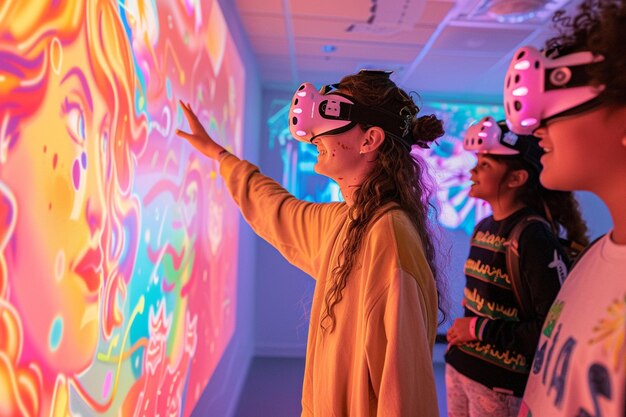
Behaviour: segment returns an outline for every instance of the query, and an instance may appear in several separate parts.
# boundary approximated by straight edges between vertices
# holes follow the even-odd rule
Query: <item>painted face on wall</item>
[[[0,379],[12,387],[0,406],[10,415],[104,414],[132,415],[147,406],[140,398],[159,399],[145,415],[170,414],[189,415],[234,332],[236,303],[237,214],[222,184],[216,182],[213,162],[201,160],[172,137],[178,122],[174,110],[179,97],[204,104],[215,132],[232,140],[229,144],[238,154],[243,150],[241,129],[245,72],[218,4],[212,0],[196,2],[155,2],[149,7],[142,3],[105,0],[67,0],[52,8],[48,1],[36,0],[24,8],[22,2],[8,2],[1,13],[0,32],[8,35],[0,39],[0,266]],[[152,333],[148,314],[160,310],[169,327]],[[151,374],[146,369],[150,360],[157,345],[160,370]],[[195,349],[211,353],[195,357]]]
[[[6,163],[2,167],[2,177],[17,198],[14,238],[8,249],[14,256],[8,255],[8,274],[11,282],[10,299],[20,312],[22,320],[26,323],[25,336],[37,361],[42,364],[53,364],[58,371],[69,372],[83,369],[92,361],[98,339],[99,300],[103,277],[103,249],[101,241],[105,213],[103,167],[105,154],[103,148],[108,136],[106,129],[107,105],[94,86],[93,74],[81,67],[87,52],[86,37],[83,32],[71,43],[62,45],[57,38],[52,39],[48,48],[49,71],[46,75],[46,92],[31,116],[21,120],[17,139],[8,151]]]

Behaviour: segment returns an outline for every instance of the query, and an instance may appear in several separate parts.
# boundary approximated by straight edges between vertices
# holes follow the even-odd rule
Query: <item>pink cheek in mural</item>
[[[79,159],[78,157],[74,162],[72,170],[72,176],[74,188],[77,192],[80,188],[82,173],[86,171],[87,159],[85,152],[82,152]],[[53,164],[56,165],[56,162]]]
[[[80,188],[80,179],[81,175],[79,161],[75,160],[73,165],[72,172],[72,177],[73,181],[74,189],[77,190]]]

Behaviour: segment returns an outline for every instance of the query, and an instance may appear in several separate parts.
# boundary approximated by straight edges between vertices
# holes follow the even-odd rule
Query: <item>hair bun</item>
[[[414,143],[423,148],[428,148],[430,143],[445,134],[442,121],[433,114],[422,116],[416,119],[412,130],[414,141]]]

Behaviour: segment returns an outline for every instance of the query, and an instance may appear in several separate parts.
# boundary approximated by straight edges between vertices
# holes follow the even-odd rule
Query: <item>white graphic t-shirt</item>
[[[560,291],[545,321],[518,417],[588,417],[626,417],[626,245],[617,245],[610,240],[609,233],[592,246],[572,271]]]

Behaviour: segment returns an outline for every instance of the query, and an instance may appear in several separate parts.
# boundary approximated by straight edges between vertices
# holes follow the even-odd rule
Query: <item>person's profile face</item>
[[[472,184],[469,193],[471,197],[482,199],[492,204],[497,201],[501,185],[502,180],[506,174],[507,168],[505,164],[494,159],[484,154],[478,153],[475,167],[470,171]]]
[[[358,125],[347,131],[334,135],[323,135],[316,138],[313,142],[318,151],[318,155],[317,162],[314,167],[315,172],[333,179],[338,182],[346,181],[351,182],[359,165],[362,161],[363,155],[359,153],[361,140],[364,133],[362,129]]]
[[[626,115],[626,111],[616,111],[608,106],[601,106],[584,112],[564,117],[558,117],[550,120],[535,131],[535,135],[540,139],[539,144],[545,152],[541,159],[543,168],[540,177],[540,181],[546,188],[560,190],[582,190],[595,191],[604,188],[607,184],[606,173],[616,169],[620,169],[623,165],[622,156],[624,151],[620,141],[623,119]]]

